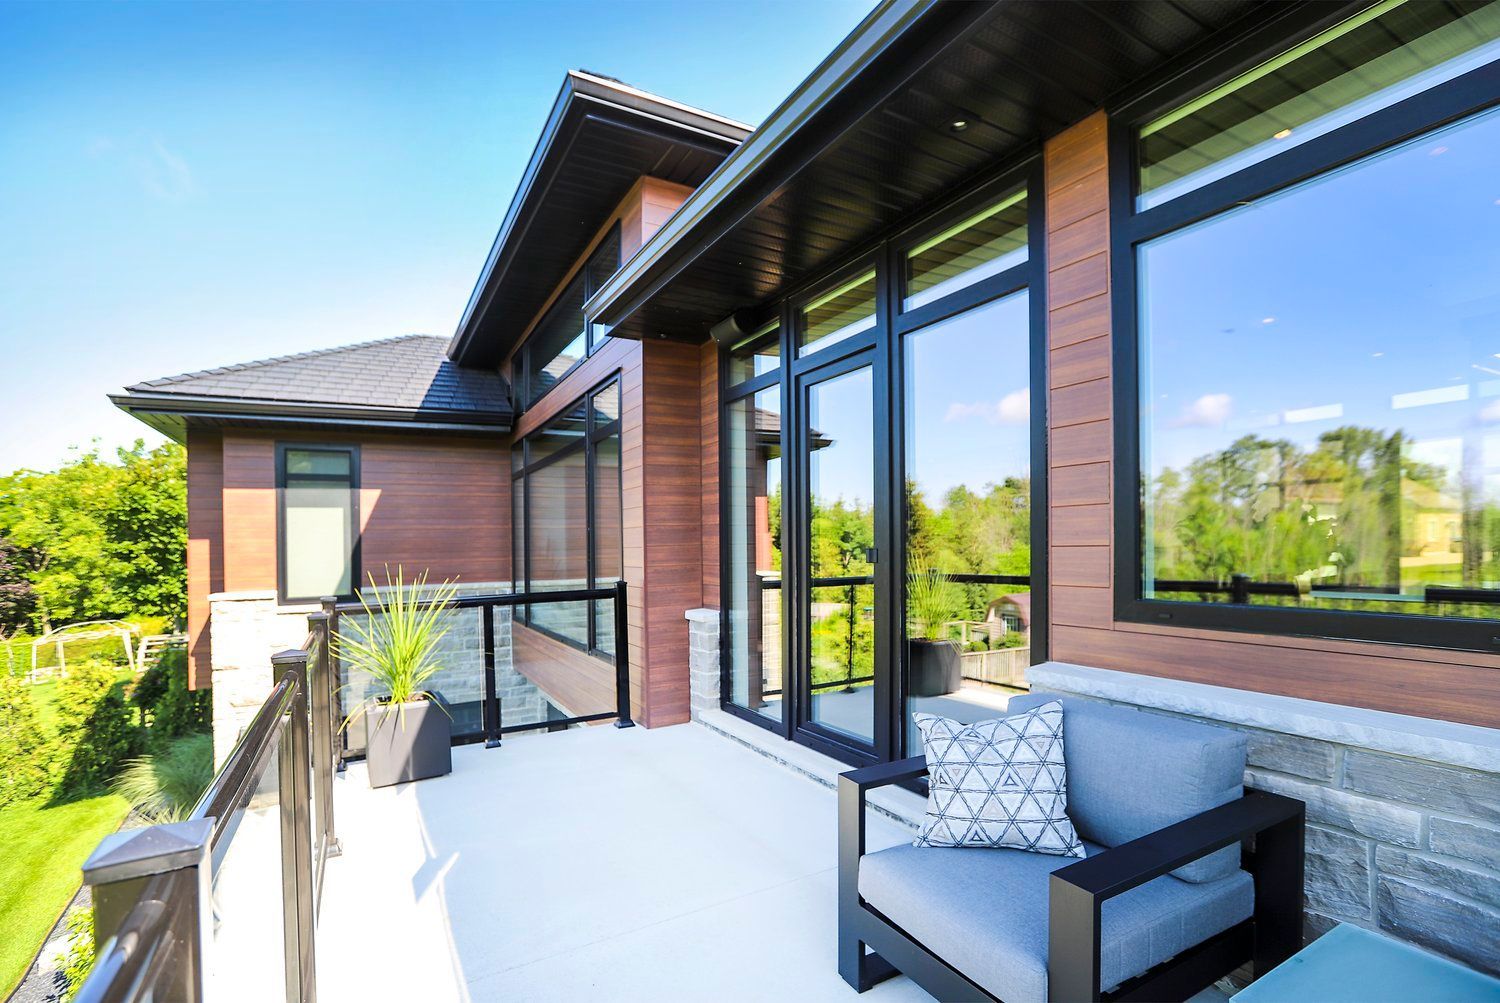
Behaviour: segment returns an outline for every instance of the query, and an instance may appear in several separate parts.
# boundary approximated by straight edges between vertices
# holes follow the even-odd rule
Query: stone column
[[[720,612],[714,609],[700,608],[686,611],[685,617],[689,623],[690,710],[692,719],[698,720],[705,710],[717,710],[720,706]]]

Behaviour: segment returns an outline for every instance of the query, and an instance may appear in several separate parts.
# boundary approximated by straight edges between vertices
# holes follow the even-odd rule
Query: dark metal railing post
[[[619,580],[614,585],[614,652],[616,679],[617,716],[615,723],[616,728],[632,727],[634,723],[631,717],[630,692],[629,653],[627,607],[627,587],[625,581]]]
[[[91,888],[97,960],[92,974],[74,999],[83,1003],[112,1003],[122,985],[137,984],[149,967],[164,980],[152,983],[157,998],[199,1003],[204,999],[205,953],[211,943],[212,891],[211,845],[213,822],[208,818],[122,831],[105,837],[83,865],[83,882]],[[162,912],[173,918],[150,940],[146,931],[130,928],[144,917],[154,918]],[[153,908],[142,910],[137,907],[149,901]]]
[[[314,942],[315,917],[311,833],[309,713],[307,694],[308,652],[291,650],[272,655],[273,682],[279,683],[289,674],[298,679],[278,753],[279,768],[286,995],[287,1003],[315,1003],[316,993]]]
[[[497,690],[495,666],[495,642],[494,605],[488,604],[480,607],[483,626],[483,642],[484,700],[482,714],[482,723],[486,748],[498,748],[501,744],[501,715]]]
[[[343,724],[342,692],[339,685],[340,673],[340,659],[335,643],[340,627],[340,616],[337,597],[322,597],[321,602],[322,612],[327,615],[328,663],[326,678],[328,690],[328,704],[332,720],[333,756],[337,772],[343,772],[346,768],[347,736]]]
[[[322,859],[339,855],[341,847],[336,834],[333,803],[333,780],[338,740],[333,710],[331,706],[332,689],[329,680],[332,664],[331,614],[325,610],[309,615],[309,629],[315,639],[315,648],[309,652],[307,686],[311,757],[312,780],[318,817],[314,820],[320,876]]]
[[[1251,580],[1249,575],[1242,573],[1236,573],[1231,576],[1230,584],[1231,602],[1237,604],[1246,604],[1250,603],[1251,585]]]

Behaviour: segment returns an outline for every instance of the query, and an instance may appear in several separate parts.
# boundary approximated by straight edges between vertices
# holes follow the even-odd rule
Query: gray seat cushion
[[[858,881],[860,894],[874,908],[938,956],[1005,1003],[1046,1001],[1047,985],[1049,874],[1077,860],[1010,849],[933,848],[902,845],[862,857]],[[1101,984],[1105,991],[1249,917],[1254,904],[1251,875],[1237,869],[1231,877],[1191,884],[1167,874],[1103,903],[1101,936]],[[1084,844],[1090,857],[1104,850],[1100,846]]]
[[[1013,714],[1056,700],[1062,701],[1069,816],[1082,839],[1111,848],[1242,797],[1247,739],[1239,732],[1134,709],[1053,694],[1035,693],[1012,698],[1007,713]],[[1234,844],[1172,872],[1186,881],[1207,881],[1225,877],[1239,869],[1240,849]]]

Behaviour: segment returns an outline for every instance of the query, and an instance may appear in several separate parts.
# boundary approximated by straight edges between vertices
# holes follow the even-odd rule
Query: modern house
[[[863,766],[921,753],[910,713],[928,708],[968,722],[1000,714],[1015,686],[944,659],[955,643],[1021,660],[1029,686],[1225,724],[1250,734],[1249,784],[1307,802],[1308,929],[1343,921],[1382,929],[1493,973],[1500,965],[1500,286],[1500,3],[944,2],[888,0],[755,129],[591,73],[569,73],[452,340],[407,336],[135,384],[114,402],[188,446],[190,631],[194,684],[216,688],[216,719],[229,729],[265,695],[269,651],[295,644],[322,596],[350,597],[385,567],[457,580],[473,594],[626,586],[624,632],[598,602],[551,621],[540,611],[509,621],[508,685],[566,716],[596,711],[585,679],[628,657],[633,718],[651,729],[697,719],[744,742]]]

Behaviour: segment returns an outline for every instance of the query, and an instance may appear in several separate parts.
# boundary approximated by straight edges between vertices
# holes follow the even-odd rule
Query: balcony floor
[[[344,854],[329,861],[317,942],[320,1001],[332,1003],[402,1000],[760,1000],[927,1001],[931,998],[906,978],[891,979],[860,998],[839,979],[835,966],[835,793],[696,724],[654,730],[599,727],[507,740],[503,748],[458,747],[451,776],[372,792],[358,763],[335,783],[335,805]],[[911,832],[872,814],[867,842],[875,850],[910,837]]]

